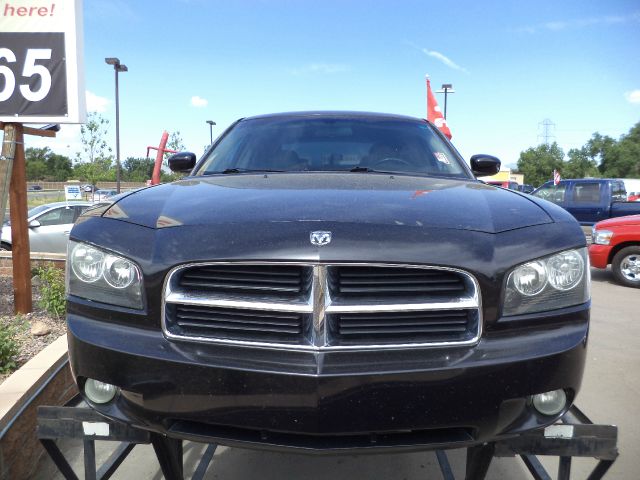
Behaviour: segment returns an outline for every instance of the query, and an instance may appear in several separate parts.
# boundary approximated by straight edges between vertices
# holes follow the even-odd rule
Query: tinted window
[[[627,194],[624,183],[620,181],[615,181],[617,182],[612,182],[612,196],[614,201],[627,201]]]
[[[551,183],[541,187],[536,191],[534,195],[540,198],[556,203],[561,203],[565,201],[566,184],[562,183],[556,186]]]
[[[238,123],[207,156],[195,175],[218,173],[228,169],[249,170],[303,171],[347,171],[356,167],[364,167],[381,171],[470,178],[459,157],[431,128],[426,122],[362,118],[318,117],[284,118],[252,119]]]
[[[583,183],[575,184],[573,191],[573,201],[577,203],[599,203],[600,199],[600,195],[601,183],[597,182],[591,183]]]
[[[71,207],[60,207],[43,214],[35,219],[40,222],[41,226],[46,226],[66,224],[70,224],[74,222],[75,213],[75,209]]]

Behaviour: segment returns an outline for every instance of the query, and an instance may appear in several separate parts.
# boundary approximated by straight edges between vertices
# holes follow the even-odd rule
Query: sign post
[[[12,248],[15,313],[28,313],[32,309],[30,263],[29,233],[27,223],[27,204],[24,135],[28,134],[51,137],[56,136],[54,132],[25,127],[23,123],[83,123],[86,119],[86,114],[82,54],[82,0],[12,0],[0,2],[0,20],[2,27],[0,34],[0,129],[5,130],[0,161],[0,225],[4,219],[7,197],[10,196],[10,211],[12,226]]]

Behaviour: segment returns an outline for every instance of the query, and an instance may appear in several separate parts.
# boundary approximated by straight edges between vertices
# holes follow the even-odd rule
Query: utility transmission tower
[[[542,143],[543,143],[548,145],[551,141],[555,140],[555,124],[551,120],[547,118],[538,124],[539,132],[541,129],[541,133],[537,135],[538,142],[542,137]]]

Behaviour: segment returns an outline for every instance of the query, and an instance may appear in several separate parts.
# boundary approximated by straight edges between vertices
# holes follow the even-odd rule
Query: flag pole
[[[429,113],[429,106],[430,108],[429,101],[429,93],[428,95],[430,84],[430,78],[429,74],[426,74],[425,76],[427,88],[426,92],[427,100],[426,105],[427,103],[427,114],[426,118],[428,119]]]

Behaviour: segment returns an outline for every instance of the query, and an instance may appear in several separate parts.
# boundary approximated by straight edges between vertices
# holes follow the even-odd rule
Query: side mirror
[[[497,174],[500,170],[501,165],[501,161],[497,158],[493,156],[484,154],[478,154],[472,156],[470,160],[472,172],[477,176],[489,176]]]
[[[33,220],[29,223],[28,227],[31,228],[36,228],[41,226],[41,223],[37,220]]]
[[[196,163],[196,154],[189,152],[180,152],[170,156],[168,160],[168,164],[170,169],[174,172],[188,172],[192,170]]]

